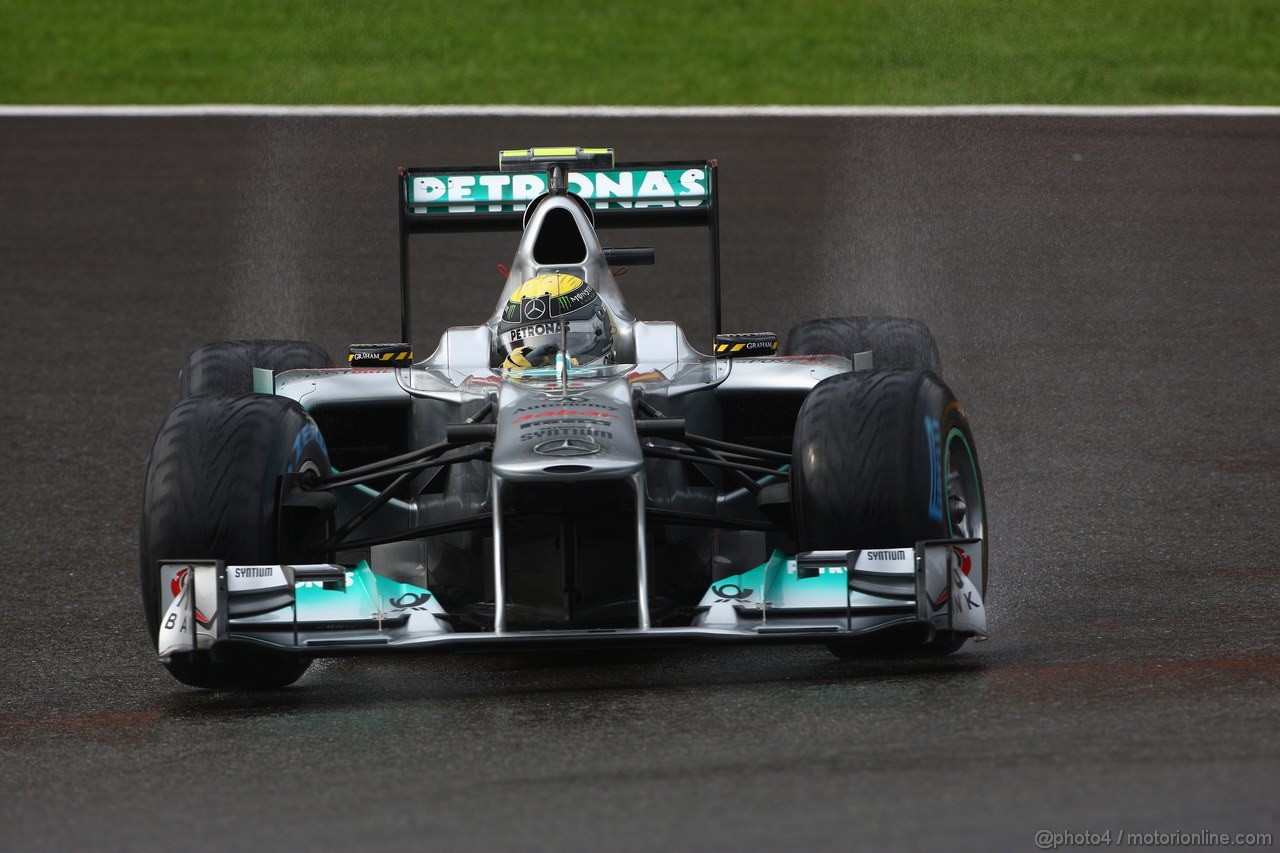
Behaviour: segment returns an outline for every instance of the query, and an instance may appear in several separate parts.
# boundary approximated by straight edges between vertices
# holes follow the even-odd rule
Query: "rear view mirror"
[[[649,247],[627,247],[625,248],[604,248],[603,253],[609,266],[634,265],[654,265],[656,258],[655,248]]]

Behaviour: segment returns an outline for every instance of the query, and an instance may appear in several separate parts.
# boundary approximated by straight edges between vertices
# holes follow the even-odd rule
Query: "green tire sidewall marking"
[[[977,462],[966,436],[958,427],[951,427],[944,442],[944,452],[942,474],[944,478],[949,477],[951,448],[952,437],[958,437],[963,444],[974,473],[974,480],[978,495],[979,506],[982,511],[985,531],[985,497],[982,492],[982,486],[978,472]],[[950,501],[946,500],[946,516],[948,536],[954,536],[954,528],[951,520]]]

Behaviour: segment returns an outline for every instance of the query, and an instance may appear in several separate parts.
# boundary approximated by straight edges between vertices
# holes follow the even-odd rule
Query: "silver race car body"
[[[316,521],[291,533],[298,562],[245,565],[214,552],[161,562],[159,652],[165,661],[235,642],[306,655],[526,647],[715,642],[838,642],[894,627],[985,638],[983,540],[972,537],[798,553],[792,533],[789,480],[794,421],[811,388],[831,377],[871,366],[875,354],[778,356],[771,336],[720,336],[710,356],[693,348],[675,323],[640,321],[628,310],[611,268],[623,257],[644,258],[644,251],[603,248],[596,226],[666,215],[710,225],[715,247],[714,162],[576,172],[573,161],[530,153],[528,164],[550,166],[535,205],[518,197],[520,174],[471,172],[471,182],[425,170],[401,170],[402,240],[419,230],[451,230],[460,222],[519,223],[521,239],[494,314],[483,325],[449,328],[430,355],[414,362],[406,344],[353,348],[349,367],[254,372],[255,391],[298,401],[327,446],[330,471],[291,471],[281,478],[281,514],[308,510]],[[549,367],[504,369],[495,342],[504,306],[521,283],[547,272],[571,274],[594,285],[614,322],[612,359],[580,367],[563,351]],[[601,190],[626,183],[631,192],[610,196]],[[404,338],[409,341],[406,268]],[[647,180],[657,188],[649,196],[636,192]],[[568,192],[553,191],[568,173]]]

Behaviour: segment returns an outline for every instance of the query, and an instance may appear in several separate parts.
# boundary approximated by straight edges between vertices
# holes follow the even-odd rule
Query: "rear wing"
[[[710,238],[714,332],[721,332],[721,309],[717,164],[715,160],[650,162],[612,164],[611,149],[531,149],[526,152],[501,152],[502,170],[483,167],[445,168],[402,168],[398,169],[401,315],[401,340],[411,343],[409,237],[413,234],[522,231],[528,203],[547,192],[553,176],[548,166],[559,166],[569,159],[540,156],[544,152],[576,152],[576,162],[567,170],[567,189],[582,199],[590,209],[597,228],[707,227]]]

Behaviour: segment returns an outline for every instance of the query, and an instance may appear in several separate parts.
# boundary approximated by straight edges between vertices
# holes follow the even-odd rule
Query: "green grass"
[[[0,102],[33,104],[324,103],[724,104],[1173,103],[1280,104],[1280,0],[701,0],[529,0],[369,0],[259,0],[0,0]]]

